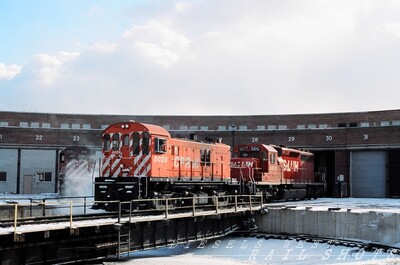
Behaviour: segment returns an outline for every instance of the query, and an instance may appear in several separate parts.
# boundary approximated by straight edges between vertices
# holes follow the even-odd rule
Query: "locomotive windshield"
[[[110,136],[109,134],[105,134],[103,137],[103,147],[102,147],[104,151],[108,151],[110,148]]]
[[[123,147],[124,146],[129,146],[129,135],[126,135],[126,134],[122,136]]]
[[[133,152],[133,155],[139,155],[140,150],[139,150],[140,134],[138,132],[134,132],[136,133],[133,133],[133,144],[132,148]]]
[[[260,154],[257,150],[257,152],[251,151],[243,151],[241,152],[240,152],[238,157],[247,158],[260,158]]]
[[[120,134],[117,133],[113,134],[112,139],[112,149],[115,151],[119,150],[119,135]]]
[[[143,132],[142,135],[142,151],[143,155],[148,155],[149,153],[150,134],[147,132]]]

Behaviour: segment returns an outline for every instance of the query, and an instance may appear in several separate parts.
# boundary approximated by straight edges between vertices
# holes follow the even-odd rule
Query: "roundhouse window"
[[[7,181],[7,172],[0,172],[0,181]]]

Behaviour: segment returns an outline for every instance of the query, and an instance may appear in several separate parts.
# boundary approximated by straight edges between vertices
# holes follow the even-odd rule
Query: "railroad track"
[[[349,247],[357,248],[362,249],[369,252],[378,251],[389,253],[400,256],[400,247],[393,246],[386,244],[374,242],[360,240],[340,238],[325,237],[309,235],[297,235],[279,234],[275,234],[255,232],[241,232],[233,232],[231,235],[236,236],[250,237],[269,240],[269,239],[286,240],[292,240],[305,242],[312,243],[324,243],[329,245]]]

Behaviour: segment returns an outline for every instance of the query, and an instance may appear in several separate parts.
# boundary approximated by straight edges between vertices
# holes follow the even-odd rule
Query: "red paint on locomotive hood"
[[[105,177],[114,176],[127,176],[129,175],[146,176],[149,172],[151,168],[151,157],[153,154],[152,150],[154,145],[153,140],[158,137],[165,139],[169,139],[171,136],[167,130],[159,126],[130,121],[128,122],[123,122],[110,125],[104,130],[102,135],[103,143],[103,148],[102,171],[101,175]]]
[[[196,141],[171,137],[167,130],[159,126],[155,125],[144,124],[136,122],[127,122],[110,125],[102,134],[103,142],[103,146],[102,177],[149,177],[154,181],[161,178],[163,181],[176,179],[203,180],[225,180],[230,179],[230,169],[229,165],[230,151],[230,146],[220,143],[204,143]]]
[[[272,153],[276,154],[278,152],[271,146],[257,143],[258,144],[247,144],[235,146],[233,150],[231,161],[231,176],[239,181],[257,181],[257,177],[264,167],[263,158],[265,158]],[[276,155],[274,156],[276,160]]]
[[[314,181],[313,154],[311,153],[284,147],[272,145],[267,145],[256,143],[250,143],[252,144],[239,145],[234,148],[231,163],[232,177],[239,180],[262,182],[266,184],[309,183]]]

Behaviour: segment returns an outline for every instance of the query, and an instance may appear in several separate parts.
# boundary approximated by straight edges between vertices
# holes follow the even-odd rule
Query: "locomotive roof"
[[[271,152],[277,152],[277,150],[270,145],[262,144],[262,146],[266,149]]]
[[[262,148],[270,152],[277,152],[278,150],[282,150],[282,151],[287,153],[292,152],[305,155],[313,155],[313,153],[297,149],[289,148],[282,146],[275,145],[271,144],[251,143],[247,143],[249,144],[241,144],[236,146],[236,148],[240,149],[240,147],[246,147],[257,146]],[[245,151],[251,151],[249,150],[251,149],[247,150]]]
[[[153,135],[155,135],[167,137],[171,137],[169,132],[164,128],[160,126],[136,122],[132,121],[128,121],[130,122],[123,122],[112,124],[103,131],[106,132],[116,128],[119,128],[131,131],[146,131]]]
[[[273,146],[265,144],[257,143],[250,143],[246,144],[240,144],[235,147],[239,149],[242,147],[244,147],[248,148],[254,146],[259,147],[266,150],[270,152],[277,152],[277,151]],[[247,150],[245,151],[250,151],[251,149]]]

